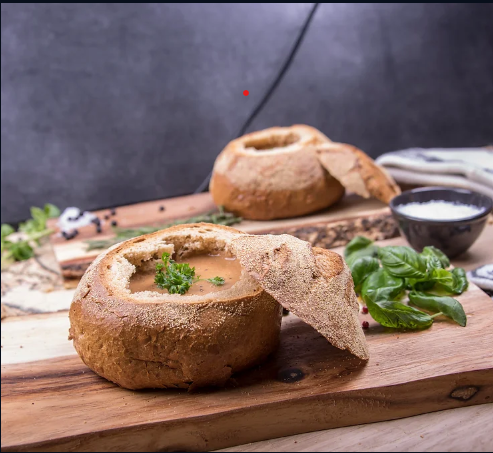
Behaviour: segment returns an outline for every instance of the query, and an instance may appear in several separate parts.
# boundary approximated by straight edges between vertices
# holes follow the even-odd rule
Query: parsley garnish
[[[195,268],[190,266],[188,263],[177,263],[170,258],[170,253],[164,252],[161,258],[162,262],[156,264],[155,284],[161,289],[167,289],[170,294],[184,294],[190,289],[191,285],[199,281],[206,281],[217,286],[222,286],[225,282],[224,278],[218,276],[208,279],[200,279],[200,276],[195,276]]]

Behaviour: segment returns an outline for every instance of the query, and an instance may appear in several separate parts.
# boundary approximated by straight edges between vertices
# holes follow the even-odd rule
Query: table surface
[[[409,451],[493,451],[493,404],[487,404],[426,414],[397,420],[333,429],[269,440],[225,449],[220,451]],[[63,290],[63,283],[50,247],[45,246],[38,253],[37,257],[27,262],[17,263],[6,271],[2,272],[2,318],[14,315],[29,315],[29,312],[39,312],[68,310],[74,290]],[[454,265],[463,267],[469,270],[492,261],[493,237],[493,226],[491,219],[482,235],[467,253],[453,261]]]

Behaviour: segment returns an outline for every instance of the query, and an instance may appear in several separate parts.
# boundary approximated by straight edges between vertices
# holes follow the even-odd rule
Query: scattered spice
[[[104,218],[105,220],[109,220],[110,216],[110,214],[109,216],[108,214],[104,216]]]
[[[363,314],[368,314],[368,310],[367,306],[363,306],[361,311],[362,311]]]
[[[115,220],[114,219],[111,223],[112,226],[115,227],[117,226],[117,221]]]
[[[363,321],[362,324],[362,328],[364,329],[368,329],[369,327],[369,322],[367,321]]]
[[[114,208],[110,210],[110,214],[113,216],[117,215],[116,214],[116,210]]]
[[[159,212],[160,210],[161,212],[165,210],[165,207],[164,206],[160,206],[159,208]]]

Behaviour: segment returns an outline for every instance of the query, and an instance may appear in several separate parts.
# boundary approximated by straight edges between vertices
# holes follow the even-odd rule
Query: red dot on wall
[[[243,92],[244,96],[248,96],[249,95],[249,91],[248,90],[244,90]]]

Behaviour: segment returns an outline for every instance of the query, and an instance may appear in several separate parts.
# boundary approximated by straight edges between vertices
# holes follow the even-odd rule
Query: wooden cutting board
[[[226,388],[189,393],[177,390],[141,391],[124,390],[97,376],[82,363],[67,338],[68,322],[67,312],[11,318],[2,322],[2,414],[1,451],[204,451],[310,431],[394,419],[445,409],[493,402],[493,300],[472,284],[468,291],[459,297],[467,315],[468,324],[465,328],[439,317],[430,329],[420,332],[396,332],[376,325],[367,314],[360,319],[370,321],[370,328],[366,331],[371,357],[366,365],[356,358],[333,347],[313,329],[291,314],[283,319],[279,351],[264,365],[240,374]],[[384,244],[404,243],[399,237]]]
[[[351,194],[345,196],[340,202],[326,210],[308,216],[271,221],[243,221],[233,227],[252,234],[261,233],[287,233],[308,241],[315,246],[329,248],[344,245],[356,235],[363,234],[374,239],[386,239],[398,236],[397,226],[387,206],[378,200],[366,199]],[[117,208],[116,214],[105,221],[104,217],[110,215],[110,209],[95,212],[103,221],[101,234],[97,234],[94,225],[82,228],[76,238],[69,240],[64,239],[59,232],[51,237],[54,252],[64,277],[68,283],[76,284],[92,261],[102,250],[95,250],[88,252],[86,241],[90,239],[104,239],[112,237],[111,221],[116,220],[120,228],[134,228],[144,226],[157,226],[164,225],[178,219],[184,219],[206,213],[216,208],[209,193],[199,194],[136,204]],[[49,225],[57,231],[56,220],[52,220]],[[164,206],[164,211],[159,209]]]

